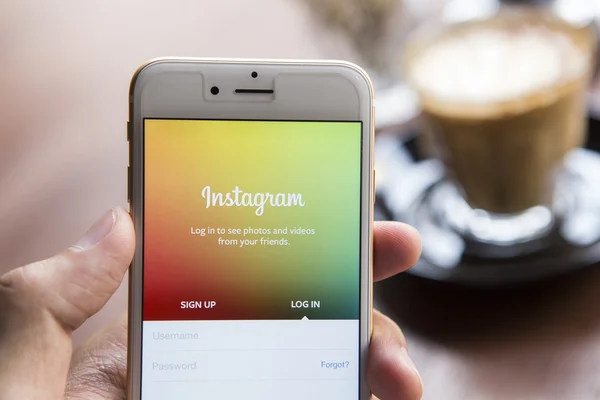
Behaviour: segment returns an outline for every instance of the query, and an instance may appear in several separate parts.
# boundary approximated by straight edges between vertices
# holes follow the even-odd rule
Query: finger
[[[62,397],[72,351],[70,333],[101,308],[119,286],[133,253],[134,240],[132,223],[127,213],[122,209],[115,209],[97,222],[77,245],[52,258],[16,269],[0,277],[0,368],[0,399],[57,399]]]
[[[375,281],[382,280],[408,269],[416,263],[421,253],[421,239],[417,230],[410,226],[399,222],[376,222],[374,230],[374,263],[373,278]]]
[[[71,351],[71,341],[70,337],[46,310],[42,308],[30,297],[21,296],[19,292],[13,288],[5,285],[0,278],[0,399],[11,399],[48,400],[61,398],[68,368]]]
[[[372,393],[382,400],[393,400],[397,399],[408,400],[418,400],[422,398],[423,388],[420,376],[406,349],[406,341],[399,327],[389,318],[374,310],[373,315],[374,328],[367,367],[367,376]]]
[[[41,305],[46,308],[63,327],[68,332],[75,330],[87,319],[100,310],[118,288],[130,263],[133,255],[135,238],[132,222],[128,213],[123,208],[115,208],[99,219],[78,243],[54,257],[43,261],[31,264],[13,271],[3,277],[5,284],[36,297]]]
[[[65,392],[65,400],[125,400],[127,385],[127,316],[123,315],[119,320],[96,334],[83,344],[74,352]]]

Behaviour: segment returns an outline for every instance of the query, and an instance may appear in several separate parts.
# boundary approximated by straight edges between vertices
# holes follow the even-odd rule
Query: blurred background
[[[411,355],[422,373],[426,400],[600,399],[600,199],[596,185],[600,182],[599,139],[600,83],[596,81],[597,18],[600,14],[600,0],[515,1],[477,0],[185,0],[26,1],[4,0],[0,8],[0,272],[49,256],[76,242],[97,217],[114,205],[126,206],[127,145],[125,128],[129,79],[140,64],[156,56],[184,56],[348,59],[364,66],[373,77],[377,98],[378,219],[393,219],[414,224],[423,234],[424,258],[407,274],[376,285],[376,305],[399,323],[407,335]],[[78,343],[127,308],[126,282],[102,311],[74,334]]]

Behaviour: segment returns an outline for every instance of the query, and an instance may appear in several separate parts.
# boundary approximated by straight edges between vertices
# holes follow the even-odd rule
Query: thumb
[[[135,243],[132,222],[127,212],[121,208],[112,210],[99,220],[93,226],[76,245],[51,258],[16,269],[0,277],[0,367],[0,399],[47,399],[62,398],[71,354],[70,333],[101,308],[118,288],[132,257]]]
[[[129,214],[120,207],[111,210],[98,220],[75,245],[49,259],[31,264],[13,271],[2,277],[3,283],[7,286],[19,289],[26,295],[35,297],[41,307],[47,309],[60,325],[69,333],[78,328],[82,323],[101,309],[118,288],[132,259],[135,243],[133,227]]]

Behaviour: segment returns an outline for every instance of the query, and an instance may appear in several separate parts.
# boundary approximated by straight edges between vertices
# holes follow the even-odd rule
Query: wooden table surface
[[[375,285],[375,305],[396,320],[402,326],[408,341],[410,354],[421,371],[425,386],[424,400],[583,400],[600,399],[600,265],[571,275],[519,288],[488,290],[477,290],[428,281],[405,274]]]

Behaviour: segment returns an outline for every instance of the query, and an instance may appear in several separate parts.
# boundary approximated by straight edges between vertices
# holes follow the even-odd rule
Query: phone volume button
[[[372,199],[374,205],[376,201],[376,171],[374,168],[372,178]]]
[[[131,202],[131,189],[132,183],[131,170],[130,166],[127,166],[127,201],[130,202]]]

